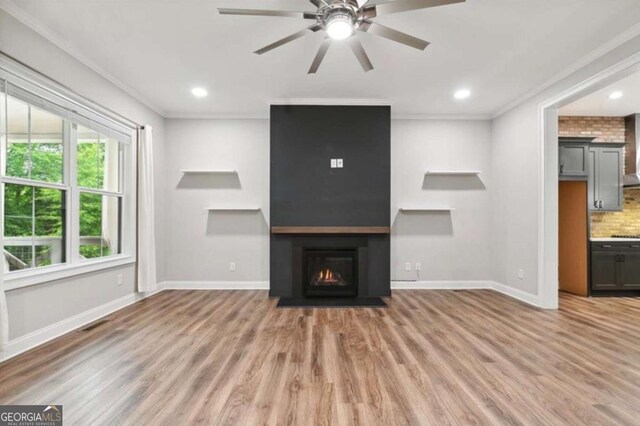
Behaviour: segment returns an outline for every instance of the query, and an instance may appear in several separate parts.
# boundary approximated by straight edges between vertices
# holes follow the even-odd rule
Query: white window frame
[[[42,182],[0,175],[0,248],[4,249],[4,183],[10,183],[62,190],[66,191],[66,232],[63,237],[65,241],[66,263],[3,273],[5,290],[12,290],[124,265],[136,263],[136,241],[137,231],[136,210],[137,139],[138,129],[100,110],[90,101],[81,98],[54,82],[49,81],[33,71],[5,57],[0,55],[0,79],[31,93],[53,104],[57,110],[45,109],[64,118],[63,146],[64,152],[63,184]],[[90,193],[121,197],[120,238],[121,253],[92,259],[81,259],[79,253],[80,244],[79,225],[79,211],[80,193]],[[76,152],[77,138],[75,133],[78,124],[96,131],[118,140],[123,149],[119,191],[109,191],[79,187],[76,183]],[[38,104],[31,104],[37,108]]]

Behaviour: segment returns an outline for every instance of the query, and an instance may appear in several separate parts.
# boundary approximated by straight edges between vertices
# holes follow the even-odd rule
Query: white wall
[[[499,116],[493,122],[493,177],[494,181],[493,202],[493,266],[495,279],[507,287],[534,297],[529,299],[543,306],[553,308],[557,303],[557,141],[550,137],[543,151],[543,129],[541,121],[540,105],[566,92],[610,67],[640,52],[640,36],[635,36],[609,52],[598,57],[540,93]],[[521,280],[517,278],[517,270],[523,268],[526,276]],[[545,195],[544,204],[540,202],[541,193]],[[539,253],[544,253],[543,259],[539,259]],[[541,171],[546,167],[546,175]]]
[[[233,281],[237,287],[247,286],[268,288],[269,270],[269,232],[267,222],[269,215],[269,120],[188,120],[170,119],[166,125],[168,162],[166,168],[167,208],[167,279],[171,286],[189,286],[184,283],[201,282],[216,283],[221,286]],[[205,170],[237,170],[237,175],[183,175],[182,169]],[[260,212],[208,212],[208,207],[261,207]],[[236,263],[236,272],[230,271],[231,262]]]
[[[94,101],[134,121],[154,126],[154,153],[157,202],[156,206],[157,228],[158,279],[163,281],[165,274],[164,248],[167,242],[163,231],[166,220],[164,213],[164,119],[105,79],[5,12],[0,9],[0,50],[10,55]],[[134,266],[129,266],[79,276],[73,279],[63,280],[6,292],[9,312],[10,339],[15,339],[52,324],[74,316],[134,292]],[[117,286],[116,273],[122,273],[125,280],[122,286]]]
[[[536,294],[537,284],[537,246],[538,192],[539,160],[538,155],[539,147],[537,143],[523,143],[523,139],[529,138],[534,139],[538,131],[537,111],[534,104],[533,111],[535,115],[533,120],[526,119],[526,112],[522,118],[519,113],[514,113],[512,119],[506,116],[493,122],[493,175],[494,179],[492,229],[494,280],[528,293]],[[518,279],[518,269],[523,269],[524,279]]]
[[[269,230],[268,226],[269,188],[269,120],[199,120],[169,119],[166,124],[167,140],[167,205],[167,278],[170,287],[268,287],[269,271]],[[490,223],[491,207],[491,124],[487,121],[392,120],[391,129],[392,171],[392,278],[399,280],[442,281],[474,281],[491,279]],[[408,205],[452,206],[457,209],[452,215],[398,214],[397,208]],[[481,178],[449,178],[424,181],[424,173],[426,169],[439,170],[482,170]],[[236,169],[238,177],[220,176],[184,177],[181,169]],[[205,208],[210,206],[260,206],[262,213],[207,213]],[[404,262],[421,262],[423,270],[420,275],[404,272]],[[228,269],[231,262],[236,263],[237,269],[234,273]]]
[[[392,224],[391,247],[391,280],[417,280],[421,286],[446,281],[491,281],[490,221],[492,208],[490,195],[492,190],[491,167],[491,122],[485,121],[392,120],[391,129],[392,173],[391,210]],[[398,212],[400,207],[453,207],[456,211],[440,213],[410,213]],[[434,171],[482,171],[479,176],[424,177],[427,170]],[[412,272],[405,271],[406,262],[412,263]],[[415,271],[415,265],[421,262],[421,271]]]

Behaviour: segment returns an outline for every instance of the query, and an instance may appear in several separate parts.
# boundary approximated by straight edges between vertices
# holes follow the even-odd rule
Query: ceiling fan
[[[464,2],[467,0],[398,0],[384,3],[370,4],[370,0],[309,0],[318,9],[314,12],[298,12],[270,10],[218,8],[219,13],[225,15],[263,16],[276,17],[288,17],[301,18],[316,21],[313,25],[270,44],[254,52],[259,55],[263,54],[292,41],[314,32],[325,31],[326,35],[313,61],[308,73],[313,74],[317,72],[333,40],[346,40],[365,72],[372,70],[373,66],[361,43],[355,36],[356,31],[366,32],[392,40],[423,51],[428,46],[429,42],[371,21],[376,17],[394,13],[421,9]]]

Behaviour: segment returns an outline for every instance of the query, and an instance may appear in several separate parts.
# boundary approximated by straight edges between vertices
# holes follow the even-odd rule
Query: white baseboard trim
[[[269,290],[269,281],[166,281],[162,283],[164,289],[171,290]]]
[[[475,281],[391,281],[391,289],[415,289],[438,290],[447,290],[445,289],[458,290],[491,289],[503,294],[521,301],[536,307],[541,307],[537,296],[494,281]]]
[[[539,302],[538,296],[503,284],[498,282],[493,282],[493,289],[498,292],[526,303],[535,307],[542,307]]]
[[[162,283],[160,283],[156,291],[144,293],[133,293],[114,300],[63,320],[9,341],[4,352],[0,353],[0,363],[7,360],[56,338],[82,327],[112,313],[147,297],[149,297],[162,291]]]
[[[428,289],[432,290],[457,289],[493,289],[493,281],[470,280],[472,281],[391,281],[391,289]]]

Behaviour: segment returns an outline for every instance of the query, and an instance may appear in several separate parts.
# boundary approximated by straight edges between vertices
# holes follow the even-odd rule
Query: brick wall
[[[640,235],[640,189],[624,189],[624,211],[618,212],[591,213],[591,237],[600,238],[610,237],[613,235]]]
[[[569,116],[561,116],[559,119],[559,136],[596,137],[595,142],[625,142],[625,117],[591,117]]]

